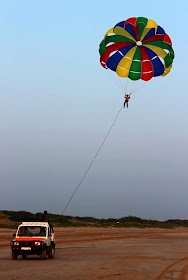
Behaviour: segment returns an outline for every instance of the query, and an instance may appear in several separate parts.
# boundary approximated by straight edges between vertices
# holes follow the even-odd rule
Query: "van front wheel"
[[[55,247],[51,247],[50,252],[49,250],[48,258],[53,258],[55,254]]]
[[[46,258],[46,249],[43,249],[42,253],[41,251],[41,260],[45,260]]]
[[[12,260],[17,260],[17,255],[15,251],[12,251]]]

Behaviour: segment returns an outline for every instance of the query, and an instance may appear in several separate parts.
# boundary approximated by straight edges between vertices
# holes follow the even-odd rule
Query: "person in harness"
[[[41,222],[49,222],[49,218],[47,216],[47,211],[45,210],[40,219]]]
[[[131,93],[129,94],[125,94],[125,95],[124,99],[125,97],[124,105],[124,109],[126,104],[127,104],[127,108],[128,108],[128,104],[130,97]]]

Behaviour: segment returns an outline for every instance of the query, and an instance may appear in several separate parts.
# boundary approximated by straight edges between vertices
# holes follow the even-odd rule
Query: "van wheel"
[[[22,255],[22,259],[27,259],[27,255]]]
[[[55,247],[51,247],[50,252],[49,250],[48,258],[53,258],[55,254]]]
[[[46,258],[46,249],[43,249],[42,253],[41,251],[41,260],[45,260]]]
[[[15,251],[12,251],[12,260],[17,260],[17,255]]]

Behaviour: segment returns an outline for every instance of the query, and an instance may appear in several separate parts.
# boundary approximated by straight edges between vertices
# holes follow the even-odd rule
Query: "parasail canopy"
[[[171,70],[174,57],[174,53],[170,37],[166,34],[163,28],[158,25],[155,21],[142,17],[133,17],[117,23],[114,27],[107,31],[100,45],[99,51],[100,55],[100,62],[103,67],[116,72],[119,77],[127,77],[133,80],[142,80],[147,81],[154,77],[167,75]]]

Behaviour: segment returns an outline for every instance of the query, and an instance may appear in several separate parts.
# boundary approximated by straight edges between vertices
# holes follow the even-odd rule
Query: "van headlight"
[[[37,241],[33,244],[35,244],[35,246],[40,246],[41,244],[42,243]]]
[[[13,242],[14,247],[15,246],[19,246],[19,242]]]

